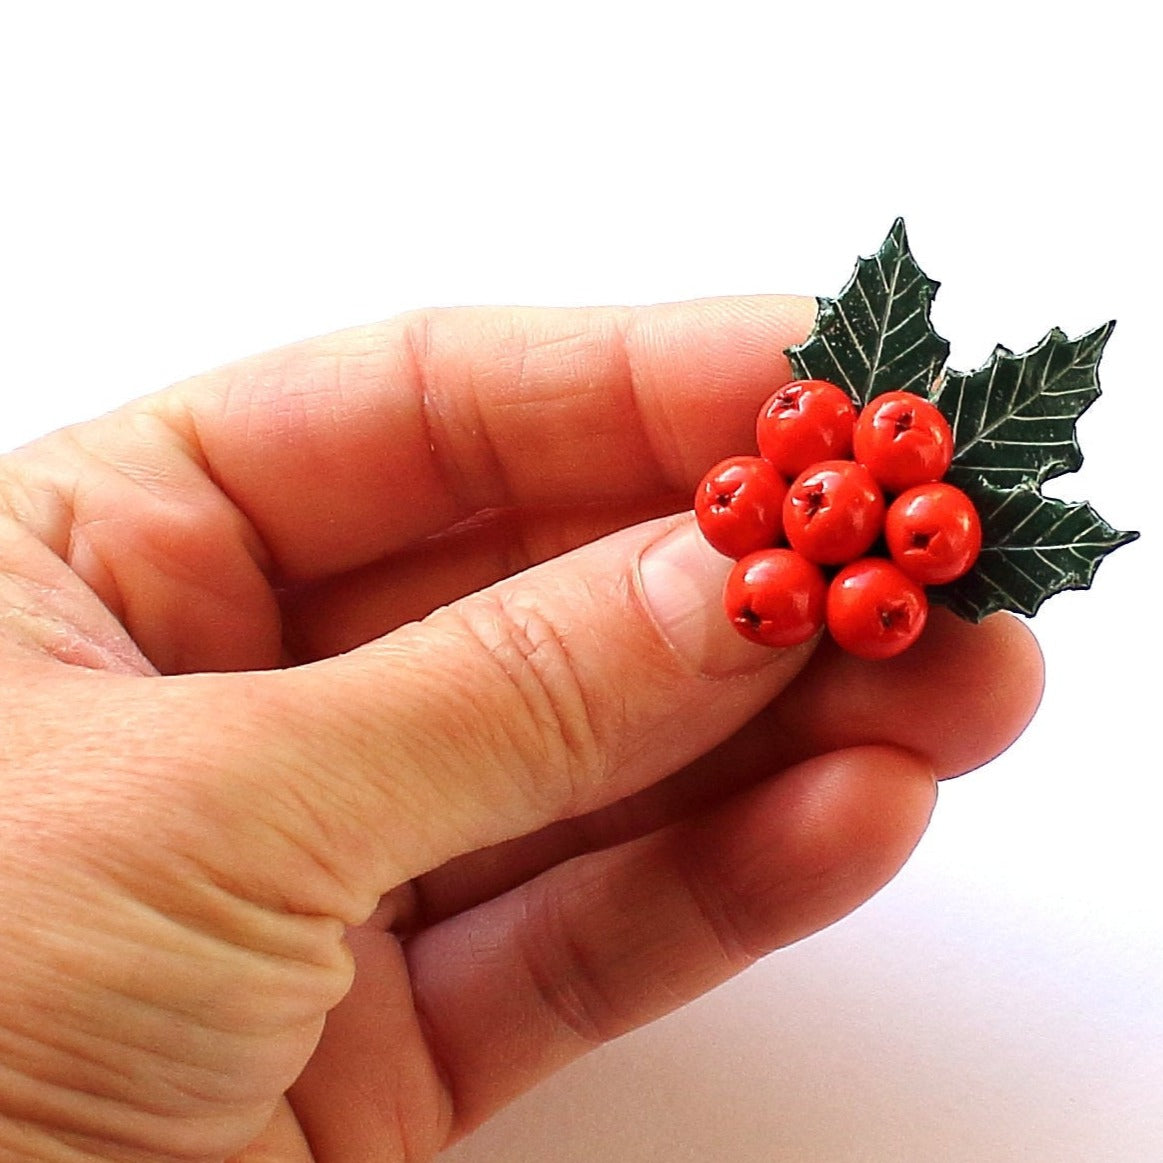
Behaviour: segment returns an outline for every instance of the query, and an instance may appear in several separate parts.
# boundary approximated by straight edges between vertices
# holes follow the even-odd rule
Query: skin
[[[623,310],[439,310],[336,334],[224,368],[22,449],[0,461],[0,883],[0,1154],[24,1160],[221,1160],[341,1163],[428,1159],[540,1079],[597,1045],[683,1004],[770,952],[838,920],[886,884],[918,842],[934,806],[936,779],[965,772],[1004,750],[1032,716],[1042,687],[1041,658],[1028,631],[1005,616],[972,627],[936,613],[918,645],[891,663],[864,663],[820,642],[776,652],[743,643],[725,624],[716,595],[728,564],[702,548],[683,509],[707,466],[752,444],[755,409],[791,373],[778,353],[809,330],[812,301],[765,296]]]

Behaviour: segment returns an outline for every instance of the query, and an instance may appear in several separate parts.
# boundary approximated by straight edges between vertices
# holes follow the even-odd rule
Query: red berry
[[[932,403],[910,392],[894,391],[879,395],[863,408],[856,422],[853,435],[854,457],[871,471],[876,479],[886,491],[897,493],[922,483],[939,480],[949,468],[954,451],[952,432],[946,419]]]
[[[856,409],[848,394],[835,385],[823,380],[802,380],[784,385],[769,398],[759,413],[756,432],[760,453],[789,479],[820,461],[847,457],[851,452],[853,427],[856,420]]]
[[[916,486],[902,493],[888,509],[885,524],[886,541],[893,560],[902,571],[921,585],[946,584],[964,575],[973,565],[981,548],[982,534],[980,519],[969,496],[954,486],[941,481]]]
[[[694,508],[699,527],[707,541],[719,552],[730,557],[741,558],[757,550],[774,546],[782,539],[782,503],[787,490],[786,482],[768,461],[759,457],[741,456],[726,459],[711,469],[703,479],[695,493]]]
[[[876,540],[882,529],[885,505],[881,491],[867,468],[853,461],[829,460],[817,464],[802,473],[789,488],[783,505],[783,523],[785,534],[791,546],[813,562],[830,565],[844,564],[864,554]]]
[[[837,573],[829,586],[826,604],[826,622],[833,639],[845,650],[864,659],[879,660],[895,656],[912,644],[920,634],[927,618],[928,604],[924,591],[891,562],[882,558],[864,558],[848,565]]]
[[[727,580],[724,592],[724,605],[731,622],[743,636],[755,642],[774,647],[788,647],[807,641],[823,627],[827,585],[822,570],[791,549],[767,549],[752,554],[737,562]]]

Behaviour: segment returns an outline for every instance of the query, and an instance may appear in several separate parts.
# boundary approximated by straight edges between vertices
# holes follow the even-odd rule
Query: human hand
[[[220,370],[13,453],[0,466],[0,876],[0,1148],[19,1159],[355,1161],[428,1158],[532,1084],[587,1050],[686,1002],[768,952],[828,925],[869,897],[898,870],[926,826],[938,778],[965,771],[995,755],[1021,731],[1040,697],[1041,661],[1028,631],[1006,616],[972,627],[936,612],[919,644],[891,663],[863,663],[824,644],[771,652],[739,640],[717,605],[726,563],[705,549],[682,510],[706,466],[749,443],[755,407],[789,372],[777,353],[808,330],[812,301],[763,297],[628,310],[431,312],[323,338]]]

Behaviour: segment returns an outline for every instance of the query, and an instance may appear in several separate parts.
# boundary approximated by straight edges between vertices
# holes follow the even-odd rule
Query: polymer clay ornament
[[[909,251],[903,220],[898,219],[878,252],[861,260],[837,299],[819,298],[816,323],[808,339],[785,352],[797,379],[775,391],[760,411],[756,426],[759,455],[734,456],[709,470],[695,494],[695,513],[705,537],[719,552],[737,559],[723,593],[727,615],[743,636],[770,646],[789,646],[808,640],[824,626],[842,647],[869,660],[892,657],[910,646],[922,631],[930,604],[939,604],[971,622],[1005,609],[1031,617],[1052,593],[1089,587],[1101,559],[1139,534],[1111,528],[1087,503],[1068,503],[1042,494],[1045,481],[1078,469],[1083,461],[1074,425],[1099,394],[1097,367],[1113,322],[1072,340],[1056,327],[1024,354],[998,346],[983,366],[966,374],[945,367],[950,345],[931,328],[930,306],[938,285],[921,271]]]

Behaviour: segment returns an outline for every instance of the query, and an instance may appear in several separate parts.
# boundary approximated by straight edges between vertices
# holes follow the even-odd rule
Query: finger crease
[[[717,878],[710,887],[706,877],[699,875],[697,869],[703,865],[692,861],[679,851],[673,864],[684,888],[715,949],[719,952],[730,975],[734,975],[752,964],[768,951],[747,940],[739,919],[727,904],[722,881]],[[687,842],[683,848],[690,848]]]
[[[484,457],[486,463],[482,472],[477,461],[457,456],[442,415],[436,377],[433,371],[433,329],[431,313],[426,311],[413,316],[404,328],[404,349],[420,416],[421,429],[437,479],[444,493],[450,498],[459,519],[467,518],[486,508],[501,508],[511,504],[513,495],[497,445],[486,423],[478,392],[470,375],[466,396],[473,409],[467,426],[473,440],[474,457]],[[472,482],[478,479],[489,482],[491,496],[480,497]],[[471,464],[470,471],[463,468],[464,464]]]
[[[551,890],[537,891],[530,885],[526,893],[525,921],[521,951],[530,983],[540,1004],[553,1019],[588,1047],[601,1046],[625,1032],[597,984],[599,976],[590,964],[590,958],[574,936],[570,922],[563,914],[563,903]]]
[[[637,313],[632,311],[625,314],[614,314],[615,337],[611,346],[613,355],[620,365],[620,380],[625,386],[635,424],[643,445],[649,453],[649,461],[656,470],[657,488],[660,493],[678,489],[685,492],[689,484],[682,470],[682,457],[677,453],[679,443],[673,430],[660,411],[657,425],[652,426],[646,422],[647,410],[644,403],[644,382],[635,357],[636,339],[640,329]]]

